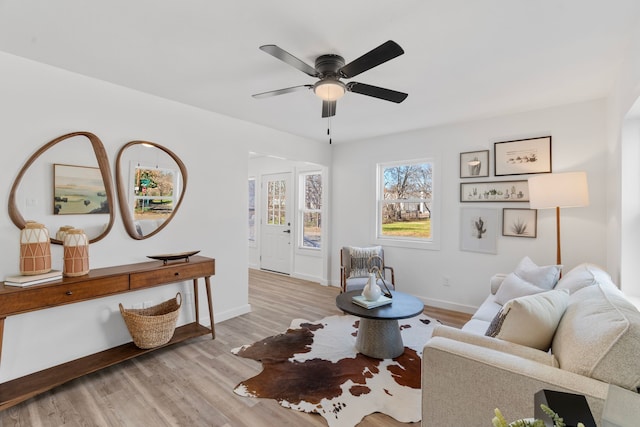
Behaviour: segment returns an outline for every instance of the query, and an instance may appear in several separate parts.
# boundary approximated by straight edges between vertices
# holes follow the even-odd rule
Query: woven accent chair
[[[381,246],[363,247],[356,247],[346,246],[340,249],[340,270],[341,292],[357,290],[362,290],[367,284],[369,273],[373,267],[379,269],[384,281],[389,289],[395,290],[395,277],[393,268],[384,264],[384,251]],[[377,283],[384,290],[384,286],[382,280],[378,278]]]

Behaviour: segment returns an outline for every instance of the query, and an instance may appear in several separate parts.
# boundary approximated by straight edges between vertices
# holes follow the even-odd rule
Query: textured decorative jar
[[[49,232],[42,224],[32,221],[27,221],[24,228],[20,231],[20,273],[23,275],[34,275],[46,273],[51,270],[51,254]]]
[[[87,237],[82,229],[71,229],[66,231],[63,244],[64,254],[63,275],[67,277],[72,277],[86,275],[89,271],[89,242]]]
[[[73,229],[74,227],[69,225],[65,225],[60,227],[56,233],[56,234],[55,238],[61,242],[64,243],[64,239],[66,234],[68,230]]]

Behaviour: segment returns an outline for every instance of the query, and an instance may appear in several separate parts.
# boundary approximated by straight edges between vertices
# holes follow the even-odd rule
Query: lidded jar
[[[20,273],[23,275],[36,275],[46,273],[51,270],[51,254],[49,233],[43,224],[38,223],[34,221],[27,221],[24,228],[20,231]]]
[[[89,271],[89,242],[88,238],[82,229],[77,229],[73,228],[66,231],[63,243],[63,249],[64,253],[63,258],[63,275],[67,277],[72,277],[86,275]]]
[[[56,240],[58,240],[62,243],[64,243],[64,238],[68,230],[72,229],[75,227],[68,225],[64,225],[60,227],[56,233],[56,237],[55,235]]]

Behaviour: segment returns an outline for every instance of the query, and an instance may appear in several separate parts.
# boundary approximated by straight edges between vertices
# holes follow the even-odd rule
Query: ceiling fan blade
[[[379,87],[356,82],[349,82],[346,86],[348,91],[381,99],[397,103],[401,103],[407,98],[408,94]]]
[[[352,78],[363,72],[375,67],[396,57],[401,55],[405,52],[398,44],[390,40],[372,50],[342,67],[339,71],[340,75],[345,78]]]
[[[322,106],[322,118],[325,118],[335,116],[336,112],[336,109],[337,101],[323,101]]]
[[[311,89],[314,85],[299,85],[301,86],[296,86],[277,90],[260,93],[252,95],[253,98],[260,99],[280,95],[298,91],[305,89]]]
[[[290,65],[312,77],[316,77],[318,74],[314,68],[282,49],[276,45],[262,45],[259,49]]]

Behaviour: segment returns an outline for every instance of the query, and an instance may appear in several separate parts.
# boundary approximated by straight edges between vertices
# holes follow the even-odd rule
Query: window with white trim
[[[255,178],[249,178],[248,183],[248,241],[250,246],[255,246],[256,242],[255,206],[255,197],[256,199],[255,185],[256,181]]]
[[[301,193],[299,198],[300,202],[299,215],[300,232],[298,233],[299,239],[299,246],[300,248],[320,250],[321,246],[322,215],[321,211],[322,207],[322,174],[317,171],[300,173],[300,189]]]
[[[434,219],[433,215],[434,193],[433,177],[434,161],[430,159],[422,159],[398,162],[378,164],[377,219],[377,226],[376,237],[379,242],[386,244],[397,244],[401,246],[410,246],[425,247],[434,242]]]

